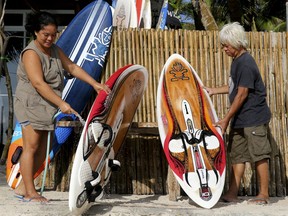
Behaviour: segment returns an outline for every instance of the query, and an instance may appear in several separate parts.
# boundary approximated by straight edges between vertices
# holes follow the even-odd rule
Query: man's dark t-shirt
[[[246,52],[234,60],[231,65],[230,79],[229,84],[229,98],[231,105],[237,93],[238,86],[244,87],[249,89],[248,95],[242,106],[235,115],[231,123],[231,128],[241,128],[261,125],[269,122],[271,117],[271,113],[266,101],[266,90],[260,73],[257,65],[253,57],[247,52]]]

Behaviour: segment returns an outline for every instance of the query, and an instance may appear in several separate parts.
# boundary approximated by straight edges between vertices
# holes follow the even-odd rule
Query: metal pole
[[[3,120],[4,106],[1,106],[0,117],[0,145],[4,144],[3,143],[3,135],[4,137],[3,128]],[[0,153],[1,154],[2,154],[1,150]]]

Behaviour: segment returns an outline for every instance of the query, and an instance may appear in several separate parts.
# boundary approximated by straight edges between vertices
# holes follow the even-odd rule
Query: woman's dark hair
[[[56,18],[55,17],[55,16],[48,12],[43,11],[41,12],[31,13],[27,15],[27,21],[25,27],[26,31],[33,35],[33,36],[35,40],[36,36],[34,33],[35,31],[38,32],[42,29],[43,29],[43,27],[51,24],[56,26],[57,29],[58,25]]]

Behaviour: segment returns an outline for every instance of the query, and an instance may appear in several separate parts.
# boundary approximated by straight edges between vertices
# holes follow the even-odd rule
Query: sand
[[[99,202],[91,204],[91,206],[84,215],[117,215],[121,216],[132,215],[189,215],[193,216],[204,215],[210,216],[219,215],[224,216],[228,215],[243,216],[254,216],[259,215],[263,216],[267,215],[284,216],[288,215],[288,197],[271,197],[269,205],[256,205],[248,204],[246,201],[252,197],[239,197],[244,200],[240,203],[227,203],[219,202],[211,209],[205,209],[198,206],[185,196],[181,197],[176,201],[170,201],[168,195],[138,195],[106,194]],[[47,204],[42,204],[34,202],[24,202],[16,198],[12,189],[7,185],[5,177],[5,166],[0,165],[0,215],[11,216],[25,215],[30,216],[61,216],[72,215],[69,210],[68,205],[68,192],[44,191],[43,195],[51,201]]]

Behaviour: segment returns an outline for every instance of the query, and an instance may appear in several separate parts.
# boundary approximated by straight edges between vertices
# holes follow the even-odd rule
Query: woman
[[[250,204],[267,204],[269,199],[268,187],[269,183],[269,166],[268,161],[270,157],[271,147],[267,135],[267,129],[271,116],[270,110],[266,101],[266,90],[257,65],[253,57],[248,53],[247,49],[248,43],[244,29],[238,22],[225,25],[220,32],[220,41],[223,49],[227,55],[233,58],[231,66],[229,85],[216,88],[205,88],[210,95],[227,93],[231,104],[230,108],[226,115],[216,124],[222,128],[222,133],[225,133],[230,121],[231,129],[229,136],[229,143],[228,150],[232,165],[231,179],[229,189],[221,199],[226,202],[239,202],[237,195],[244,172],[246,162],[254,162],[258,176],[260,185],[259,192],[256,198],[249,200]]]
[[[58,108],[65,114],[77,113],[69,104],[62,100],[61,95],[64,86],[63,71],[65,70],[75,77],[89,84],[98,92],[102,90],[110,94],[110,90],[107,86],[97,82],[87,73],[83,69],[72,62],[56,44],[54,44],[57,33],[57,22],[54,16],[47,12],[38,12],[40,13],[29,14],[25,28],[29,32],[33,34],[34,40],[22,51],[17,71],[18,81],[16,89],[14,107],[15,114],[17,119],[21,125],[23,141],[23,151],[20,160],[20,168],[23,180],[15,190],[15,194],[23,195],[25,200],[43,202],[49,201],[44,197],[39,195],[35,188],[33,176],[45,160],[48,132],[54,130],[53,117]]]

